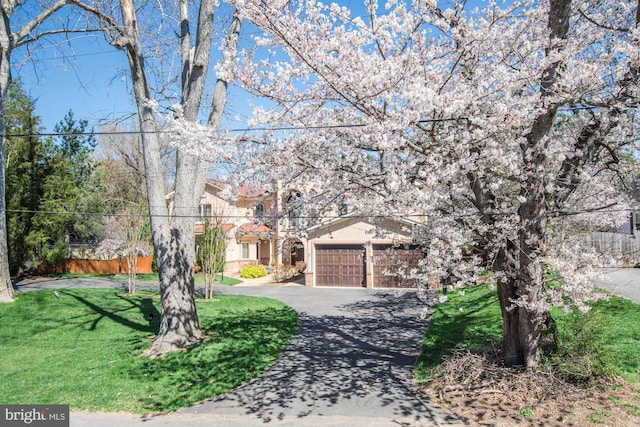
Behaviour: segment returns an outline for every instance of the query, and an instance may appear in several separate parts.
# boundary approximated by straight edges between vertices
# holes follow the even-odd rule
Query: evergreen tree
[[[93,135],[87,135],[88,130],[88,123],[87,119],[75,120],[73,111],[69,110],[61,122],[55,125],[54,132],[61,135],[58,142],[53,146],[54,154],[58,154],[69,161],[72,171],[72,178],[75,182],[76,186],[80,187],[84,182],[88,181],[95,166],[92,155],[97,143]]]
[[[86,135],[88,122],[84,120],[76,121],[73,112],[69,111],[61,122],[54,127],[55,132],[62,134],[58,141],[48,140],[45,146],[49,172],[42,185],[42,194],[39,205],[39,212],[35,214],[33,220],[34,226],[26,239],[36,259],[48,262],[55,265],[66,257],[70,243],[96,243],[100,238],[102,226],[99,216],[87,214],[99,211],[101,188],[100,183],[93,174],[95,167],[91,156],[96,145],[94,135]]]
[[[80,241],[90,243],[96,243],[102,230],[101,217],[78,214],[100,211],[103,192],[99,174],[93,174],[94,168],[92,153],[96,145],[95,138],[86,134],[88,124],[86,120],[76,121],[71,110],[55,128],[56,132],[62,134],[57,141],[51,138],[44,140],[38,135],[42,130],[40,117],[35,114],[35,102],[24,90],[20,80],[14,80],[9,88],[6,101],[7,109],[6,119],[8,140],[5,153],[6,157],[5,188],[8,252],[11,275],[19,274],[34,262],[46,261],[54,265],[63,259],[68,250],[69,243]]]
[[[36,135],[41,130],[40,119],[34,112],[35,108],[35,101],[24,91],[20,80],[14,80],[9,88],[6,103],[6,114],[7,134],[12,136],[7,138],[6,153],[5,196],[7,209],[6,216],[7,221],[8,251],[10,270],[12,275],[17,275],[31,256],[24,238],[32,232],[32,220],[35,212],[39,207],[39,202],[43,192],[43,183],[49,171],[45,148]]]

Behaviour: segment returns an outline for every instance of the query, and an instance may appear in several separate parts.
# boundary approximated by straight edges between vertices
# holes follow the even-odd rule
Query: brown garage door
[[[409,269],[417,267],[419,262],[424,256],[423,252],[419,246],[415,245],[393,247],[390,245],[373,245],[374,264],[373,271],[374,272],[373,285],[376,288],[411,288],[417,286],[417,279],[407,279],[397,272],[406,265]],[[386,272],[391,273],[391,275],[384,273]]]
[[[365,251],[362,245],[320,245],[316,247],[316,286],[362,287],[366,287],[365,272]]]

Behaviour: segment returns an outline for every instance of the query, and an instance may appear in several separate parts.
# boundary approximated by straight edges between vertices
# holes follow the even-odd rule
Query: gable
[[[307,232],[309,240],[316,239],[333,239],[341,241],[356,241],[360,242],[368,240],[381,239],[397,239],[405,241],[411,241],[413,234],[413,226],[412,222],[397,219],[390,217],[374,221],[370,219],[364,218],[354,215],[347,215],[309,228]]]

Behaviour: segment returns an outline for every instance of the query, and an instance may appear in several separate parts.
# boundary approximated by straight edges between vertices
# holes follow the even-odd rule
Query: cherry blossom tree
[[[148,215],[148,208],[145,203],[134,203],[121,199],[112,199],[109,203],[116,208],[116,215],[106,217],[104,221],[113,237],[103,240],[96,251],[100,255],[111,255],[115,254],[126,260],[127,268],[128,290],[129,294],[135,294],[136,288],[138,261],[140,256],[148,256],[150,252],[149,244]]]
[[[304,182],[315,191],[305,197],[305,205],[317,213],[344,202],[373,217],[402,212],[428,225],[421,239],[430,252],[419,275],[450,276],[455,283],[471,283],[482,269],[494,272],[503,318],[502,355],[507,365],[538,365],[542,331],[552,306],[587,308],[585,301],[596,298],[587,275],[598,263],[591,252],[577,252],[570,237],[577,225],[611,223],[625,219],[626,202],[617,189],[630,167],[629,154],[637,140],[638,73],[640,56],[637,0],[606,3],[587,0],[528,0],[500,3],[490,0],[483,9],[472,9],[463,1],[451,1],[446,9],[433,0],[412,1],[389,0],[383,5],[376,0],[365,0],[362,8],[353,11],[338,5],[308,0],[234,0],[243,17],[264,31],[256,39],[258,49],[243,52],[238,69],[222,70],[227,81],[235,77],[248,92],[269,100],[256,109],[250,127],[273,130],[243,134],[237,145],[247,159],[255,159],[248,172],[262,171],[275,179]]]

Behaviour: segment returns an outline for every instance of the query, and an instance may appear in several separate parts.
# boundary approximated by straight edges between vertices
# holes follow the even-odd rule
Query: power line
[[[171,133],[171,130],[163,130],[149,131],[134,130],[130,131],[93,131],[73,133],[58,133],[54,132],[40,133],[33,133],[5,134],[5,138],[48,137],[83,136],[95,136],[128,135],[159,134]],[[225,132],[235,133],[246,132],[288,131],[305,130],[315,130],[349,128],[360,128],[370,126],[370,124],[359,123],[361,124],[334,124],[311,126],[306,125],[296,126],[263,127],[247,128],[236,128],[213,131],[218,133]],[[418,120],[413,124],[437,123],[444,122],[467,121],[467,118],[463,117],[459,118],[431,119]]]
[[[95,131],[72,133],[58,133],[54,132],[42,133],[29,133],[7,134],[3,135],[7,138],[20,138],[43,137],[63,137],[86,136],[97,136],[120,135],[131,135],[154,134],[168,133],[168,130],[160,130],[156,131]]]
[[[373,215],[365,214],[348,214],[345,216],[329,215],[296,215],[296,219],[319,220],[360,219],[391,219],[398,218],[402,219],[421,218],[458,218],[488,216],[493,217],[505,217],[519,215],[515,210],[511,212],[499,212],[489,213],[473,212],[452,214],[454,213],[436,215],[430,214],[377,214]],[[36,214],[68,216],[66,215],[87,216],[122,217],[193,218],[201,220],[205,220],[210,218],[205,218],[198,214],[186,215],[171,214],[123,213],[86,212],[78,211],[58,211],[7,209],[4,211],[9,214],[23,214],[27,213]],[[640,208],[631,208],[627,209],[608,209],[604,210],[592,209],[565,211],[548,211],[546,216],[552,217],[561,216],[572,216],[584,214],[607,214],[627,212],[635,212],[640,211]],[[267,222],[280,220],[289,218],[287,211],[280,215],[264,215],[260,217],[248,215],[220,215],[219,217],[223,219],[241,219],[254,220],[258,219],[262,222]],[[186,208],[196,210],[199,208]]]

